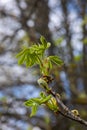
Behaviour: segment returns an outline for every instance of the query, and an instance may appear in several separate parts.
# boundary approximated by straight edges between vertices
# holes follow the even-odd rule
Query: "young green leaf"
[[[48,96],[47,96],[44,98],[43,98],[41,103],[43,104],[50,100],[52,96],[50,95]]]
[[[24,50],[20,51],[16,56],[16,58],[20,58],[21,56],[25,54],[26,50],[25,48]]]
[[[34,102],[33,103],[32,97],[31,99],[24,102],[24,105],[27,107],[32,107]]]
[[[21,56],[18,62],[19,66],[20,65],[24,62],[25,56],[24,54],[23,56]]]
[[[31,117],[35,115],[37,111],[38,107],[38,106],[35,102],[32,107],[32,110],[30,116]]]
[[[58,56],[49,56],[51,62],[52,62],[60,66],[61,64],[62,66],[63,62]]]
[[[48,95],[48,96],[43,93],[40,93],[40,97],[34,98],[32,98],[24,103],[25,106],[30,107],[31,107],[32,111],[31,110],[31,115],[29,116],[32,116],[36,114],[38,107],[39,106],[43,104],[47,104],[45,103],[47,102],[51,99],[52,95]]]
[[[51,97],[51,98],[46,104],[49,108],[50,109],[54,111],[55,112],[57,112],[59,109],[55,98],[53,97]]]
[[[47,43],[46,39],[42,36],[41,36],[40,40],[42,44],[43,44],[45,48],[47,47]]]
[[[44,92],[41,92],[40,95],[41,98],[45,98],[46,96]]]

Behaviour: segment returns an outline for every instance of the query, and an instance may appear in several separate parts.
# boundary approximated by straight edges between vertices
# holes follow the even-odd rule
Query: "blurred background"
[[[30,109],[25,107],[23,103],[29,98],[38,96],[41,89],[37,84],[37,79],[40,77],[39,72],[37,67],[32,69],[26,69],[25,65],[19,66],[17,64],[17,60],[15,56],[20,50],[24,46],[30,46],[33,42],[38,42],[41,35],[45,36],[48,41],[52,43],[52,45],[48,52],[49,55],[57,55],[61,57],[65,64],[61,67],[54,67],[52,71],[53,77],[54,75],[55,80],[52,85],[53,90],[57,92],[61,95],[63,102],[71,109],[78,109],[81,117],[87,120],[87,0],[0,0],[0,130],[64,130],[86,130],[86,127],[74,121],[72,121],[60,115],[56,115],[52,112],[45,108],[40,107],[37,113],[37,115],[31,118],[29,117],[30,113]]]

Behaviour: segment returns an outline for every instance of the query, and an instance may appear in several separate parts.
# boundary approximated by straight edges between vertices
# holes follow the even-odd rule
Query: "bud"
[[[79,111],[75,109],[70,111],[76,116],[80,116],[79,112],[77,112]]]
[[[47,48],[48,48],[52,45],[51,44],[49,41],[47,44]]]
[[[45,89],[48,89],[48,85],[46,81],[44,79],[40,78],[41,79],[37,79],[39,80],[37,81],[40,86],[41,87]]]

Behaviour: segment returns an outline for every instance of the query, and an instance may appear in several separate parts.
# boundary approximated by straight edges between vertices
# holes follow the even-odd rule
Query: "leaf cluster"
[[[24,106],[31,107],[32,111],[31,110],[31,115],[29,116],[34,116],[35,115],[37,111],[39,106],[43,104],[44,104],[51,99],[51,95],[48,95],[48,96],[43,93],[44,92],[41,92],[39,97],[35,98],[30,98],[32,99],[28,100],[24,103],[26,105]]]
[[[30,107],[31,107],[31,114],[30,115],[31,117],[35,115],[37,111],[39,106],[42,105],[46,105],[47,107],[55,112],[57,112],[59,109],[57,105],[56,100],[53,96],[52,98],[52,95],[48,95],[48,96],[43,92],[41,92],[39,97],[34,98],[30,98],[32,99],[26,101],[24,104],[25,106]]]
[[[58,106],[55,98],[54,97],[50,97],[52,98],[45,104],[49,107],[48,108],[55,112],[58,112],[59,111],[59,107]]]
[[[43,63],[43,66],[41,66],[41,71],[43,75],[49,75],[50,73],[51,68],[52,70],[53,64],[56,64],[57,66],[61,66],[63,63],[63,62],[58,56],[49,56],[45,58],[42,63]]]
[[[49,75],[50,73],[51,68],[52,70],[53,64],[53,63],[59,66],[63,64],[63,61],[57,56],[48,56],[48,58],[45,54],[45,51],[49,48],[51,44],[48,42],[46,40],[42,35],[40,39],[40,45],[39,43],[37,44],[31,45],[33,46],[23,48],[23,50],[19,52],[16,56],[17,59],[18,57],[18,63],[19,65],[24,64],[27,66],[25,67],[30,67],[37,64],[40,66],[41,73],[44,75]]]
[[[24,63],[26,66],[26,67],[30,67],[34,65],[35,64],[41,64],[41,58],[43,57],[45,50],[49,48],[50,47],[50,43],[47,42],[43,36],[41,36],[40,40],[41,44],[35,44],[30,47],[24,47],[22,51],[19,52],[16,56],[16,58],[20,59],[18,60],[18,64],[20,65]]]

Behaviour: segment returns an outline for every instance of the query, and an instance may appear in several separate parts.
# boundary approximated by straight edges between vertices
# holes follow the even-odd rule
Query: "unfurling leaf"
[[[49,75],[50,71],[52,68],[52,64],[49,58],[50,57],[48,57],[44,59],[43,62],[43,67],[41,69],[42,74],[45,75]]]
[[[41,36],[40,40],[42,44],[43,44],[45,48],[47,47],[47,43],[46,39],[42,36]]]
[[[16,55],[16,58],[20,58],[21,56],[25,54],[26,50],[27,49],[24,49]]]
[[[62,66],[63,62],[58,56],[49,56],[49,57],[51,61],[52,62],[60,66],[61,64]]]
[[[37,111],[38,107],[38,106],[35,102],[33,106],[32,105],[32,110],[30,116],[31,117],[35,115]]]
[[[29,116],[34,116],[36,114],[38,107],[39,106],[43,104],[45,104],[51,99],[52,95],[48,95],[48,96],[44,94],[46,93],[40,93],[40,97],[34,98],[32,98],[24,103],[25,106],[30,107],[31,107],[31,115]]]
[[[52,98],[45,104],[47,105],[49,109],[54,110],[52,111],[56,112],[60,109],[59,108],[57,104],[56,99],[54,97],[50,97]]]
[[[19,65],[23,64],[23,63],[25,59],[25,55],[22,55],[19,60],[18,63]]]

